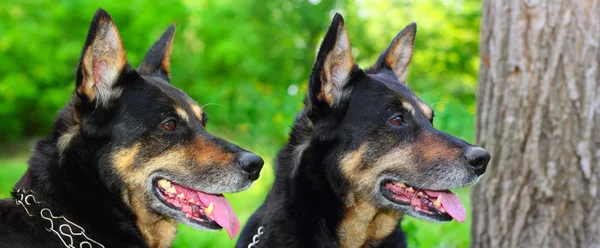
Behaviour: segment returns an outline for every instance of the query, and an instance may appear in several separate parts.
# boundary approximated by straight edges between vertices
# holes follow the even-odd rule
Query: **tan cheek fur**
[[[341,247],[348,248],[354,248],[368,246],[376,246],[386,237],[392,233],[398,224],[402,214],[394,211],[383,211],[376,208],[370,200],[359,200],[348,206],[343,219],[338,228],[338,236],[340,240]]]
[[[222,150],[222,148],[211,141],[198,137],[191,146],[177,148],[166,152],[159,156],[152,158],[148,161],[141,164],[135,164],[138,155],[140,151],[141,143],[137,143],[129,148],[118,151],[113,157],[114,167],[126,184],[123,194],[123,199],[131,208],[137,218],[136,224],[142,233],[144,238],[150,247],[170,247],[171,244],[175,237],[177,226],[176,221],[169,217],[163,216],[156,213],[149,207],[147,192],[147,181],[151,173],[161,168],[169,167],[170,170],[179,171],[182,173],[188,173],[189,169],[182,166],[186,161],[191,159],[200,166],[229,165],[234,158],[234,154]]]
[[[383,156],[376,161],[365,170],[360,170],[362,163],[362,158],[369,147],[365,144],[356,151],[345,155],[341,160],[342,172],[349,181],[360,191],[369,192],[374,188],[379,175],[380,175],[385,171],[393,169],[398,170],[414,171],[415,169],[411,167],[411,158],[414,156],[412,147],[394,149]]]
[[[137,218],[136,223],[149,247],[169,247],[175,238],[177,227],[176,221],[168,217],[157,214],[149,207],[146,188],[148,178],[152,172],[169,164],[177,165],[182,163],[178,161],[184,156],[181,151],[168,152],[163,155],[152,159],[140,167],[133,167],[141,145],[142,144],[138,143],[130,148],[117,152],[113,158],[115,169],[123,179],[126,185],[124,189],[123,196],[125,203],[129,205]]]
[[[345,200],[345,207],[346,211],[342,221],[338,227],[338,236],[340,240],[341,247],[349,248],[356,247],[362,247],[368,245],[377,245],[395,229],[402,215],[403,214],[393,211],[384,211],[375,206],[369,198],[369,194],[375,186],[378,176],[384,171],[392,167],[397,167],[399,162],[407,160],[405,156],[410,152],[404,150],[400,150],[391,152],[377,161],[375,165],[361,171],[362,159],[369,147],[365,144],[355,151],[345,155],[341,160],[342,172],[351,183],[354,190]]]
[[[187,147],[182,147],[166,152],[159,156],[152,158],[148,161],[134,167],[138,153],[142,144],[138,143],[129,148],[118,151],[113,157],[114,167],[126,184],[123,194],[123,199],[131,208],[136,215],[137,219],[137,225],[150,247],[169,247],[174,239],[176,233],[177,225],[176,221],[171,218],[157,214],[149,206],[147,196],[147,181],[151,173],[161,168],[168,166],[170,170],[182,171],[180,173],[188,173],[189,169],[180,165],[186,164],[185,160],[191,159],[201,166],[210,166],[216,164],[229,165],[234,158],[234,154],[222,150],[219,146],[208,140],[201,138],[197,138],[193,144]]]
[[[383,211],[374,206],[368,196],[373,190],[380,174],[391,169],[406,171],[407,173],[416,172],[419,168],[414,167],[413,159],[417,153],[426,161],[441,159],[453,158],[459,155],[460,149],[451,146],[439,137],[429,133],[423,133],[418,139],[413,146],[398,148],[392,150],[378,159],[373,164],[361,171],[363,160],[369,149],[367,144],[363,144],[360,148],[353,152],[347,154],[341,158],[342,173],[350,182],[354,191],[345,199],[346,212],[338,228],[338,235],[342,247],[348,248],[370,246],[376,246],[386,237],[392,233],[398,224],[402,214],[394,211]]]
[[[136,223],[140,230],[149,247],[170,247],[176,235],[177,229],[177,222],[173,219],[169,217],[159,215],[152,211],[148,206],[147,200],[144,194],[135,191],[129,190],[127,195],[129,199],[128,201],[132,210],[136,215],[137,219]]]

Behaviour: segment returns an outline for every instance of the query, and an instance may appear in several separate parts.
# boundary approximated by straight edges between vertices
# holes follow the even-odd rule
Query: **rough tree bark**
[[[600,247],[600,0],[484,0],[480,42],[481,65],[479,79],[476,142],[486,148],[493,156],[488,171],[479,184],[472,189],[473,220],[471,247]]]

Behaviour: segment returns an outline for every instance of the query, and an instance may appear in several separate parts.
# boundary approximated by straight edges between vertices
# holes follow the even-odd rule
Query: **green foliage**
[[[318,45],[335,11],[343,12],[356,60],[363,69],[369,67],[399,31],[413,20],[418,24],[416,47],[408,80],[409,86],[436,111],[436,128],[472,141],[474,125],[476,78],[479,62],[477,55],[480,1],[462,0],[453,1],[439,0],[418,1],[410,0],[383,1],[369,0],[344,1],[268,0],[244,1],[233,0],[167,1],[150,2],[138,0],[126,2],[113,0],[101,2],[60,0],[56,1],[0,1],[0,129],[0,147],[11,148],[15,140],[46,135],[58,110],[69,100],[74,86],[75,70],[92,16],[98,7],[105,8],[113,17],[124,41],[129,62],[136,68],[149,47],[172,22],[176,23],[177,27],[172,56],[172,82],[204,106],[210,118],[209,131],[225,137],[263,156],[268,162],[258,181],[249,191],[228,196],[243,223],[262,201],[273,180],[272,159],[285,140],[294,116],[301,109],[307,83]],[[403,223],[413,247],[463,247],[468,245],[469,223],[433,224],[408,218]],[[231,247],[232,243],[224,232],[208,234],[182,226],[174,247]],[[0,159],[0,197],[8,197],[8,191],[24,170],[24,158]],[[462,201],[468,203],[467,190],[459,191]],[[294,87],[300,90],[293,95]]]

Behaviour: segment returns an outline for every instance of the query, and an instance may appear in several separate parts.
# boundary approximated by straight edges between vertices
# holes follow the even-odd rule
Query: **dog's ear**
[[[417,25],[413,22],[404,28],[393,40],[389,46],[381,55],[373,67],[376,69],[388,69],[392,71],[400,82],[405,83],[408,74],[409,66],[413,54],[415,37],[417,29]]]
[[[141,74],[157,76],[164,78],[168,83],[170,76],[170,59],[175,30],[175,25],[171,24],[167,30],[163,34],[159,40],[155,42],[145,56],[143,61],[137,71]]]
[[[125,52],[120,35],[110,15],[104,9],[98,9],[92,21],[82,53],[77,71],[76,90],[77,94],[82,98],[90,102],[95,102],[97,106],[106,106],[110,100],[119,96],[122,91],[115,85],[124,70],[128,67]]]
[[[352,72],[356,67],[351,51],[351,45],[344,25],[344,21],[341,15],[336,13],[330,26],[321,44],[316,61],[313,67],[309,82],[309,86],[307,100],[308,107],[313,108],[325,107],[327,109],[332,109],[336,107],[346,98],[350,95],[351,90],[347,84]]]

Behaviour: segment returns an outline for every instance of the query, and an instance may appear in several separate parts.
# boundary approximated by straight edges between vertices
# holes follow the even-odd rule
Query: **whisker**
[[[434,106],[434,105],[442,103],[440,104],[445,104],[448,102],[436,102],[431,104],[431,108],[435,107]]]
[[[211,105],[218,106],[222,107],[224,106],[216,103],[207,103],[203,105],[202,104],[202,108],[206,107],[207,106],[213,106]]]

